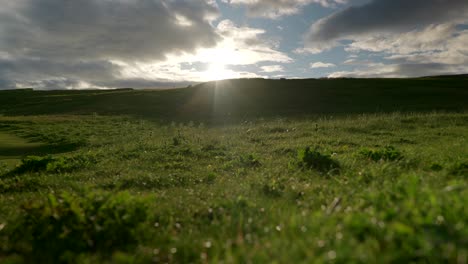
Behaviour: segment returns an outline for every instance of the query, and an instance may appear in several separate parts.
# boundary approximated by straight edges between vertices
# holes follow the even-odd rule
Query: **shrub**
[[[294,163],[297,167],[305,169],[315,169],[322,172],[327,172],[331,170],[341,168],[338,162],[332,159],[330,155],[321,154],[318,150],[311,150],[310,146],[304,149],[300,149],[297,153],[297,157]]]
[[[50,195],[43,201],[23,205],[21,214],[13,231],[12,238],[14,245],[22,245],[24,255],[37,261],[46,263],[52,261],[70,261],[73,256],[80,253],[97,251],[111,253],[111,250],[127,249],[136,244],[137,240],[135,235],[136,227],[146,219],[146,207],[142,200],[134,198],[126,192],[113,195],[105,193],[94,193],[84,197],[79,197],[65,193],[58,196]]]
[[[39,172],[43,171],[51,173],[67,172],[86,167],[96,162],[95,157],[89,156],[80,155],[73,157],[55,157],[49,156],[43,157],[33,156],[29,156],[23,159],[21,164],[10,173],[12,174],[21,174],[31,172]]]
[[[400,151],[396,150],[393,146],[388,146],[384,148],[377,150],[365,149],[361,149],[359,153],[363,156],[371,160],[376,161],[384,160],[387,161],[393,161],[402,159],[403,157]]]

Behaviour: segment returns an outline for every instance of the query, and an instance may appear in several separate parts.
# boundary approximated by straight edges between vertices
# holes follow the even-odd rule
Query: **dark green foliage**
[[[111,249],[128,249],[133,247],[137,241],[136,233],[138,227],[147,217],[145,200],[135,198],[128,193],[120,193],[113,195],[106,193],[94,193],[80,197],[65,193],[61,195],[49,195],[45,200],[28,202],[21,207],[23,211],[11,231],[13,248],[19,251],[36,262],[46,262],[55,261],[73,262],[73,257],[82,252],[107,252]]]
[[[402,159],[403,157],[402,153],[392,146],[387,146],[386,148],[380,149],[375,150],[364,148],[360,150],[359,154],[371,160],[376,161],[384,160],[385,161],[393,161]]]
[[[331,155],[322,154],[316,149],[312,151],[310,147],[306,147],[306,148],[298,150],[296,160],[292,163],[300,168],[305,169],[313,169],[317,170],[321,172],[328,172],[332,170],[341,168],[337,160],[332,159]]]
[[[450,170],[450,174],[460,176],[468,177],[468,162],[457,162],[452,166]]]
[[[437,163],[433,163],[432,165],[431,163],[430,169],[433,171],[441,171],[443,168],[443,166]]]
[[[96,163],[95,157],[88,155],[78,155],[80,156],[68,157],[55,157],[49,156],[43,157],[33,156],[29,156],[23,159],[21,164],[10,173],[12,174],[19,174],[35,172],[45,172],[50,173],[69,172],[75,170],[84,168]]]
[[[241,155],[239,158],[239,165],[243,167],[250,168],[255,168],[261,166],[261,163],[258,158],[255,154],[248,154],[246,155]]]
[[[8,170],[6,164],[5,164],[0,161],[0,175],[1,175],[5,174]]]
[[[29,156],[23,159],[22,158],[22,162],[14,171],[14,173],[19,174],[25,173],[28,172],[34,172],[45,171],[48,169],[49,165],[59,161],[51,156],[43,157],[33,156]]]
[[[0,179],[0,193],[14,193],[29,192],[36,191],[41,188],[44,187],[38,179],[34,177],[28,177],[28,178],[17,176],[13,176],[15,177],[1,178]]]
[[[203,179],[203,183],[209,184],[213,184],[216,181],[217,175],[211,172],[212,173],[208,173]]]

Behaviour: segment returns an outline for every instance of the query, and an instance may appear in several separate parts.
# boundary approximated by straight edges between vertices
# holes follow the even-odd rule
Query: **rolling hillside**
[[[154,119],[172,120],[176,119],[193,120],[219,118],[235,118],[281,116],[299,116],[321,114],[341,114],[387,112],[411,112],[442,111],[461,112],[466,110],[468,99],[468,78],[464,76],[443,76],[417,79],[331,79],[279,80],[251,79],[229,80],[205,83],[193,87],[168,90],[135,90],[127,89],[115,90],[59,91],[43,91],[21,90],[0,91],[0,114],[7,115],[85,114],[116,115],[129,115]]]

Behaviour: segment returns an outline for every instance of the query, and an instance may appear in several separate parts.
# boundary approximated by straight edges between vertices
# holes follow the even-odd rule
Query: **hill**
[[[298,116],[322,114],[341,114],[387,112],[411,112],[442,111],[461,112],[466,110],[468,94],[468,79],[457,76],[406,79],[319,79],[285,80],[247,79],[216,81],[200,84],[193,87],[159,91],[151,90],[133,90],[129,89],[113,90],[50,91],[14,90],[0,92],[0,114],[7,115],[87,114],[116,115],[129,115],[153,119],[171,120],[176,119],[192,120],[222,118],[238,118],[280,116]]]

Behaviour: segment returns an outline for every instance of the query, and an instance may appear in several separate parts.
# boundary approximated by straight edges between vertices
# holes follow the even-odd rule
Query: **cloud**
[[[331,63],[317,62],[316,63],[312,63],[310,64],[310,68],[314,69],[315,68],[325,68],[336,67],[336,65]]]
[[[204,1],[172,0],[157,1],[143,0],[117,0],[113,1],[91,0],[70,1],[56,0],[20,0],[15,4],[9,4],[6,8],[2,7],[2,12],[0,20],[0,29],[1,35],[0,50],[15,55],[44,58],[52,58],[57,60],[74,59],[108,59],[133,60],[162,59],[168,52],[193,51],[198,47],[215,45],[218,37],[210,23],[218,13],[217,7]],[[181,23],[181,19],[187,23]]]
[[[355,58],[345,61],[343,64],[359,66],[356,70],[349,72],[341,72],[334,74],[339,76],[370,77],[409,77],[448,74],[459,74],[468,72],[468,30],[458,30],[454,24],[443,24],[439,25],[432,25],[422,30],[416,30],[404,33],[384,34],[377,34],[356,40],[347,46],[346,50],[350,52],[374,52],[386,54],[383,59],[389,63],[376,66],[372,62]]]
[[[338,4],[343,4],[347,2],[347,0],[223,0],[223,2],[228,3],[235,5],[245,5],[247,8],[247,15],[254,17],[262,17],[267,18],[276,19],[283,16],[295,14],[299,12],[301,8],[312,3],[320,4],[325,7],[334,7]]]
[[[226,78],[262,77],[260,75],[239,71],[234,71],[228,68],[232,66],[246,66],[264,62],[289,63],[293,61],[288,55],[277,50],[278,46],[276,42],[263,38],[266,30],[255,28],[239,26],[229,20],[223,20],[218,23],[216,30],[221,39],[215,47],[198,49],[195,53],[184,53],[168,55],[168,60],[150,63],[140,63],[131,67],[125,67],[132,70],[124,73],[125,77],[146,76],[156,76],[159,78],[168,80],[201,81],[206,81],[212,79],[216,79],[220,76]],[[195,66],[200,64],[204,65],[205,69]]]
[[[355,58],[348,59],[343,63],[349,66],[355,66],[355,70],[336,72],[329,77],[407,77],[424,76],[434,74],[448,74],[463,73],[468,71],[468,31],[458,25],[468,24],[468,1],[462,0],[443,1],[439,0],[373,0],[366,4],[359,6],[353,6],[337,12],[314,23],[305,37],[305,47],[297,51],[319,53],[337,46],[344,46],[345,51],[355,54],[374,53],[383,56],[383,62],[379,64]]]
[[[413,77],[418,77],[435,75],[462,74],[468,72],[468,65],[450,65],[438,63],[409,63],[395,64],[373,63],[367,63],[364,67],[351,71],[340,71],[332,73],[327,77],[332,78],[350,77],[359,78],[390,78]]]
[[[123,75],[127,70],[124,66],[130,66],[140,63],[166,60],[167,54],[182,53],[192,53],[201,48],[214,46],[222,39],[211,24],[220,14],[214,1],[164,0],[160,1],[142,0],[115,0],[111,1],[93,0],[68,1],[58,0],[18,0],[16,1],[2,1],[0,12],[0,78],[3,87],[72,88],[94,87],[95,88],[120,86],[115,80],[125,81]],[[132,79],[133,83],[143,84],[146,80],[149,84],[158,83],[156,78],[140,76]]]
[[[264,72],[269,73],[278,72],[282,72],[284,71],[284,67],[280,65],[267,65],[269,66],[264,66],[260,67],[263,73]]]
[[[464,0],[452,0],[448,1],[434,0],[374,0],[362,6],[352,6],[322,19],[314,23],[305,37],[305,48],[309,51],[315,53],[328,49],[338,45],[339,41],[347,39],[352,40],[359,37],[382,33],[397,33],[406,32],[423,28],[431,25],[435,25],[449,22],[456,23],[462,23],[467,21],[468,11],[468,1]]]
[[[287,55],[277,50],[279,44],[274,41],[263,38],[265,31],[257,28],[241,27],[228,20],[224,20],[214,25],[220,13],[214,0],[197,1],[181,0],[88,0],[74,1],[52,0],[18,0],[16,1],[2,1],[0,12],[0,89],[4,88],[29,87],[41,89],[71,89],[94,88],[135,87],[171,87],[192,82],[205,81],[215,74],[207,72],[210,65],[222,62],[222,68],[217,72],[224,76],[242,77],[254,75],[246,72],[230,70],[224,66],[233,65],[248,65],[266,61],[286,63],[292,61]]]

